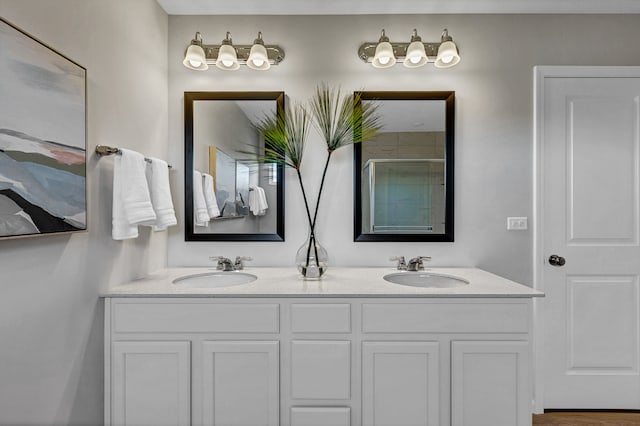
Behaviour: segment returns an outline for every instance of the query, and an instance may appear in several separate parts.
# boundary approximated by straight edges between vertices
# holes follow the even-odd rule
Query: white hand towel
[[[251,186],[251,190],[249,193],[249,207],[251,212],[256,216],[261,216],[266,214],[266,210],[268,206],[265,193],[261,187],[257,186]]]
[[[263,216],[265,214],[267,209],[268,209],[268,205],[266,195],[264,189],[261,187],[257,187],[257,188],[259,192],[259,199],[260,205],[262,212]]]
[[[209,217],[203,190],[203,179],[202,174],[198,171],[194,170],[193,175],[193,182],[194,222],[195,226],[207,226],[209,221]]]
[[[205,201],[207,208],[208,214],[211,219],[220,216],[220,212],[215,195],[214,184],[213,178],[210,174],[202,173],[204,180],[203,188]]]
[[[156,220],[145,222],[144,225],[151,226],[154,231],[160,231],[165,230],[170,226],[176,225],[177,221],[171,196],[169,180],[169,169],[167,163],[162,159],[151,158],[151,163],[147,163],[146,170],[146,177],[149,188],[152,206],[156,215]]]
[[[143,155],[131,150],[121,149],[121,155],[117,155],[114,160],[113,200],[112,217],[112,239],[119,240],[134,238],[138,237],[138,225],[146,221],[155,220],[156,216],[151,203],[149,191],[145,175],[146,163]]]

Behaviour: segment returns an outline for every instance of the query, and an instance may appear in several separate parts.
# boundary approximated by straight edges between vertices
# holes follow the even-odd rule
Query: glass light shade
[[[415,68],[420,67],[426,64],[428,60],[423,43],[420,41],[415,41],[410,43],[408,47],[403,65],[408,68]]]
[[[271,65],[269,62],[267,53],[266,46],[256,43],[252,46],[247,62],[247,66],[252,69],[257,70],[265,70],[269,69]]]
[[[385,68],[392,67],[396,62],[396,60],[391,43],[387,41],[382,41],[376,46],[375,55],[372,62],[372,65],[377,68]]]
[[[223,70],[236,70],[239,68],[239,64],[237,58],[236,52],[232,45],[224,44],[219,49],[218,56],[216,60],[216,67]]]
[[[434,66],[440,68],[446,68],[451,67],[455,65],[460,61],[460,57],[458,53],[457,47],[453,41],[445,41],[439,46],[437,57]]]
[[[208,66],[206,62],[205,52],[201,46],[196,44],[191,44],[188,48],[185,54],[185,57],[183,61],[183,65],[190,69],[202,71],[207,70]]]

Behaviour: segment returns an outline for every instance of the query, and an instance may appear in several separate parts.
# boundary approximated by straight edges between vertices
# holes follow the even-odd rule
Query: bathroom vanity
[[[438,274],[462,278],[468,284],[450,288],[421,288],[388,283],[381,278],[393,270],[378,268],[333,268],[320,281],[304,281],[291,268],[250,268],[257,280],[247,284],[215,288],[192,288],[173,283],[176,278],[191,274],[212,272],[206,269],[169,269],[150,277],[115,288],[105,294],[105,425],[208,425],[375,426],[410,425],[526,426],[531,424],[532,391],[531,382],[532,299],[542,293],[481,270],[469,268],[431,269]]]

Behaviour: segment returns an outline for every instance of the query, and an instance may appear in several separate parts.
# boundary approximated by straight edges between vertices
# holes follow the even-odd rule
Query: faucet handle
[[[397,269],[400,270],[405,270],[408,268],[407,267],[404,256],[393,256],[388,259],[391,261],[397,261]]]
[[[235,265],[234,265],[236,270],[240,270],[244,269],[244,261],[251,261],[253,260],[252,257],[246,256],[237,256],[235,260]]]
[[[417,256],[417,257],[410,259],[407,268],[410,271],[417,271],[424,270],[423,260],[429,261],[431,260],[431,256]]]

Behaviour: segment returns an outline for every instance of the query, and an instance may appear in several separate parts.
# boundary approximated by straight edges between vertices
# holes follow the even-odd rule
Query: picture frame
[[[87,231],[86,153],[87,149],[87,97],[86,68],[0,17],[0,73],[3,81],[0,85],[0,240],[5,239]]]

